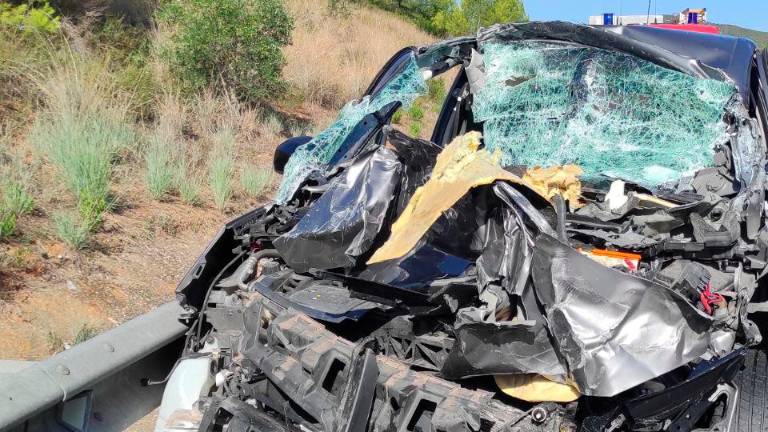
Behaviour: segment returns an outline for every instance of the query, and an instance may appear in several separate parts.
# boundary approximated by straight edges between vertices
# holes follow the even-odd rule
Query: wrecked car
[[[180,284],[176,292],[190,327],[183,352],[167,385],[156,430],[353,432],[572,431],[744,431],[739,404],[761,404],[736,384],[744,359],[761,340],[760,328],[750,318],[764,306],[768,232],[765,222],[767,86],[765,57],[749,40],[641,27],[596,28],[559,22],[497,25],[463,37],[398,52],[377,75],[363,97],[344,106],[335,122],[315,137],[294,137],[276,149],[275,168],[284,175],[274,201],[228,222]],[[426,81],[450,70],[457,71],[429,141],[412,137],[391,126],[392,113],[427,92]]]

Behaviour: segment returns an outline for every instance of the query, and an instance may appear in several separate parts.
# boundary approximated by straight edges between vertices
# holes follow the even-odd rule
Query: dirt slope
[[[122,168],[112,191],[120,197],[120,208],[108,214],[91,247],[82,251],[72,251],[56,239],[50,217],[67,198],[54,171],[44,166],[41,171],[47,178],[42,179],[35,212],[19,221],[20,235],[0,243],[0,358],[33,360],[44,358],[95,332],[106,330],[172,299],[176,283],[224,221],[260,203],[237,195],[225,212],[215,210],[207,196],[202,206],[191,206],[174,199],[166,203],[150,200],[142,183],[142,168],[140,161]],[[328,124],[344,101],[359,94],[386,60],[401,47],[429,43],[432,38],[401,18],[375,9],[359,8],[344,16],[330,16],[322,3],[287,0],[288,6],[296,21],[293,46],[286,48],[287,62],[285,76],[295,93],[303,95],[299,101],[277,102],[278,108],[296,116],[312,120],[316,131]],[[243,156],[256,165],[271,161],[272,148],[280,141],[277,137],[268,143],[256,142]],[[21,137],[13,144],[21,153],[33,154]]]

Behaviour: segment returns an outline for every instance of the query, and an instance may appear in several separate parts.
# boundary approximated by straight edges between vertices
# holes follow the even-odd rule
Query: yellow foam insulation
[[[543,376],[535,374],[523,374],[521,375],[498,375],[494,376],[496,382],[500,389],[506,394],[515,398],[530,402],[559,402],[563,403],[575,401],[580,395],[579,391],[572,385],[555,382]]]
[[[576,208],[580,207],[579,198],[581,195],[581,185],[578,178],[582,173],[582,169],[575,165],[565,165],[546,168],[535,167],[526,171],[523,176],[523,180],[534,188],[539,194],[550,200],[557,195],[561,195],[565,200],[569,202],[571,208]]]
[[[468,132],[467,134],[457,137],[441,151],[437,157],[435,166],[429,180],[422,186],[417,189],[403,212],[392,226],[390,237],[384,245],[376,251],[367,263],[371,264],[402,257],[414,247],[418,241],[438,219],[443,212],[451,207],[472,188],[492,183],[497,180],[504,180],[520,184],[525,184],[519,177],[503,169],[499,163],[500,153],[492,154],[484,149],[479,149],[481,136],[480,132]]]

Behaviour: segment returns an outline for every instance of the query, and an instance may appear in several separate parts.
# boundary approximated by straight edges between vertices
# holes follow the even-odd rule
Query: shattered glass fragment
[[[490,152],[501,149],[503,165],[547,166],[578,164],[584,171],[584,179],[594,180],[603,175],[618,177],[652,187],[713,164],[714,146],[726,142],[726,123],[722,121],[727,105],[738,94],[734,84],[710,79],[701,79],[668,69],[624,53],[574,45],[535,41],[489,43],[484,46],[486,84],[475,96],[473,110],[476,121],[484,122],[485,143]]]
[[[298,148],[289,159],[284,169],[283,179],[275,199],[278,204],[284,204],[291,198],[305,178],[314,171],[323,171],[336,153],[342,146],[355,126],[366,116],[373,113],[394,102],[400,102],[404,106],[408,106],[419,96],[426,94],[427,85],[413,55],[409,62],[401,73],[390,81],[381,91],[372,97],[366,96],[360,100],[350,102],[341,109],[337,120],[326,129],[321,132],[308,143]]]

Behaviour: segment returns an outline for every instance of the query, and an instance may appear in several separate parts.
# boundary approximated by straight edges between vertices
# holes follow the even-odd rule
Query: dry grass
[[[111,189],[113,166],[119,154],[127,155],[136,151],[134,128],[129,115],[131,95],[124,93],[114,85],[114,80],[105,63],[85,55],[72,52],[61,60],[52,62],[48,69],[44,69],[29,76],[37,85],[45,106],[38,114],[28,138],[35,145],[42,156],[55,166],[62,179],[76,198],[78,210],[84,223],[94,229],[100,225],[103,214],[112,204]]]
[[[336,116],[338,106],[360,95],[384,63],[401,47],[431,42],[431,37],[392,14],[368,8],[354,9],[349,17],[328,17],[325,2],[286,0],[296,21],[294,44],[286,49],[285,77],[301,98],[274,101],[276,106],[263,110],[246,107],[229,97],[203,94],[185,101],[168,95],[177,91],[158,48],[163,45],[172,29],[160,28],[155,32],[147,69],[161,91],[152,96],[149,116],[136,116],[134,97],[114,81],[115,70],[106,66],[99,50],[90,51],[87,35],[67,34],[73,52],[62,52],[63,60],[53,66],[46,57],[34,62],[25,58],[23,71],[36,70],[36,76],[25,77],[27,89],[0,89],[0,122],[13,118],[14,133],[7,145],[30,174],[28,189],[36,209],[18,220],[18,233],[0,242],[0,298],[1,357],[38,359],[50,354],[49,345],[58,347],[73,339],[84,321],[105,329],[172,298],[174,285],[224,220],[262,202],[278,178],[267,179],[274,147],[290,135],[317,132]],[[103,214],[102,226],[94,231],[82,225],[78,212],[80,190],[91,190],[76,181],[65,150],[80,151],[84,144],[97,149],[96,142],[111,142],[109,163],[94,164],[96,191],[117,199],[118,205]],[[170,163],[174,182],[167,190],[168,178],[161,176],[156,200],[148,193],[148,150],[153,135],[163,147],[156,156],[155,175],[163,174]],[[10,76],[7,57],[20,58],[15,40],[0,45],[0,77]],[[147,225],[167,220],[149,235]],[[137,139],[125,139],[123,126]],[[425,107],[424,130],[431,114]],[[214,202],[214,188],[218,189],[218,203]]]
[[[434,38],[401,18],[390,13],[369,7],[354,8],[348,17],[329,16],[325,1],[309,2],[302,0],[288,0],[287,4],[295,22],[295,30],[292,36],[292,45],[285,49],[287,63],[283,74],[286,80],[309,102],[329,108],[338,108],[347,101],[359,97],[379,70],[392,55],[402,48],[411,45],[421,45],[433,42]]]
[[[169,94],[165,96],[157,111],[157,121],[155,127],[150,134],[145,152],[146,168],[145,179],[149,193],[154,199],[161,200],[170,192],[175,180],[173,168],[187,162],[176,160],[185,156],[181,142],[182,129],[185,121],[185,107],[177,97]]]

